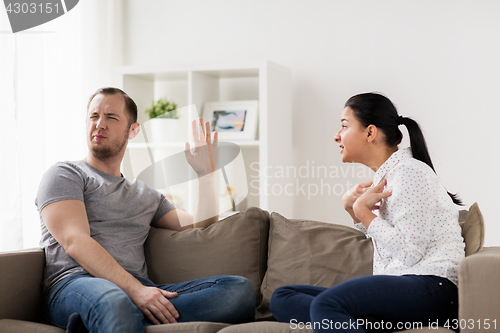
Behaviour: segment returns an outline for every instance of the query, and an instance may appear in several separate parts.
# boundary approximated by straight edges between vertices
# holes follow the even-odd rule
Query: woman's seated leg
[[[300,322],[304,324],[311,321],[309,316],[310,306],[311,303],[316,296],[328,288],[305,285],[293,285],[291,286],[284,286],[276,289],[272,296],[270,307],[274,317],[279,321],[290,323],[294,322],[298,323]]]
[[[316,332],[364,332],[372,329],[394,331],[403,329],[428,327],[437,320],[441,326],[449,319],[458,318],[458,309],[457,305],[458,297],[457,287],[449,280],[441,277],[412,275],[398,276],[376,275],[357,278],[343,282],[327,290],[316,297],[312,302],[310,312],[312,321],[323,324]],[[374,317],[377,321],[372,321]]]

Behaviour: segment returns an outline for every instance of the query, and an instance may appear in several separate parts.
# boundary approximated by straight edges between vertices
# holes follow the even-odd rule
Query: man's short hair
[[[129,120],[129,126],[137,121],[137,116],[138,112],[136,103],[123,91],[121,89],[113,87],[104,87],[99,89],[92,95],[91,95],[87,106],[87,110],[88,110],[91,102],[96,95],[101,94],[106,95],[110,95],[119,94],[123,96],[125,101],[125,108],[127,112]]]

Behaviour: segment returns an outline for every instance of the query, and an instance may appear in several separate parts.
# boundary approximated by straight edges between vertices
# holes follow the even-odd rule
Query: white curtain
[[[121,40],[122,5],[121,0],[86,0],[80,2],[73,10],[52,21],[24,32],[12,34],[6,12],[0,9],[0,113],[3,124],[0,134],[0,175],[2,182],[0,189],[0,252],[36,247],[40,238],[40,221],[34,202],[40,180],[45,170],[57,161],[82,159],[86,153],[85,126],[85,113],[88,96],[101,86],[115,85],[115,67],[121,64]]]

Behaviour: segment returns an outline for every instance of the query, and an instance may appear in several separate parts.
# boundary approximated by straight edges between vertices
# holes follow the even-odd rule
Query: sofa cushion
[[[169,324],[146,326],[145,329],[145,333],[166,333],[170,332],[181,333],[215,333],[226,327],[230,326],[231,324],[207,322],[190,322],[186,323]],[[0,321],[0,332],[4,333],[64,333],[65,330],[57,327],[38,323],[16,320],[4,319]],[[83,332],[88,332],[85,328]]]
[[[13,319],[35,321],[42,321],[43,319],[40,310],[42,306],[42,284],[45,259],[43,249],[32,249],[12,252],[0,253],[0,319],[8,318]]]
[[[267,246],[269,227],[269,212],[253,207],[218,222],[204,229],[190,229],[179,232],[169,230],[152,228],[145,245],[145,252],[149,277],[154,283],[163,284],[177,283],[190,280],[217,275],[237,275],[246,277],[251,281],[255,289],[257,304],[261,301],[260,285],[266,271]]]
[[[253,322],[255,323],[250,323],[230,326],[219,331],[218,333],[261,333],[266,332],[279,333],[314,333],[313,329],[305,323],[298,324],[294,323],[295,324],[272,322]],[[427,332],[429,331],[439,333],[450,333],[455,332],[442,327],[436,328],[431,328],[427,326],[421,327],[423,328],[399,331],[397,332],[402,333],[408,333]]]
[[[209,322],[189,322],[185,323],[181,323],[169,324],[146,326],[145,329],[145,333],[158,333],[163,332],[167,333],[171,332],[180,333],[215,333],[226,327],[230,326],[230,324]]]
[[[7,319],[0,319],[0,332],[17,333],[64,333],[66,330],[59,328],[55,326],[48,325],[32,322],[19,320]]]
[[[462,235],[466,244],[465,251],[466,256],[479,252],[483,248],[484,242],[484,221],[483,216],[476,202],[470,207],[468,211],[464,210],[460,211],[459,218],[459,223],[462,229]]]
[[[367,239],[363,233],[353,228],[347,226],[307,220],[290,220],[277,213],[271,213],[269,237],[268,268],[261,287],[263,299],[257,311],[257,319],[268,319],[273,318],[269,307],[272,294],[279,287],[286,285],[305,284],[326,287],[331,287],[339,283],[352,278],[372,274],[373,256],[373,249],[371,240]]]
[[[313,329],[308,329],[305,325],[301,324],[290,325],[289,323],[269,322],[254,322],[252,323],[242,324],[230,326],[219,331],[219,333],[261,333],[265,332],[280,333],[314,333]]]

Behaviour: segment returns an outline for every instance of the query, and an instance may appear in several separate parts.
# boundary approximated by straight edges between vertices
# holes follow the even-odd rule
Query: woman
[[[341,128],[334,138],[341,148],[342,161],[361,163],[373,169],[375,173],[373,181],[359,184],[345,194],[342,199],[344,207],[352,217],[356,226],[372,239],[374,250],[373,275],[348,280],[331,288],[299,285],[282,287],[276,290],[271,301],[271,309],[277,320],[284,322],[296,321],[310,324],[316,332],[321,331],[364,332],[371,329],[385,329],[391,331],[420,327],[452,325],[451,320],[458,317],[457,267],[464,254],[464,245],[458,221],[458,211],[455,204],[462,204],[456,196],[447,192],[437,178],[420,128],[414,120],[399,116],[395,107],[389,99],[379,94],[366,93],[351,97],[346,104],[341,117]],[[411,148],[397,150],[403,136],[398,125],[406,125],[410,138]]]

